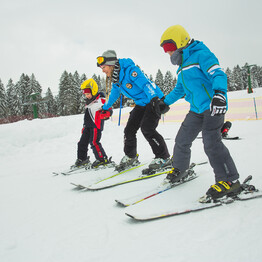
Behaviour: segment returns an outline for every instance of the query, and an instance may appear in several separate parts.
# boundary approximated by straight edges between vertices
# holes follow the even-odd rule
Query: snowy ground
[[[210,185],[215,182],[210,165],[199,166],[195,169],[199,176],[196,180],[139,204],[126,208],[115,205],[115,199],[128,197],[150,189],[162,181],[162,177],[95,192],[81,191],[74,190],[70,182],[81,182],[92,183],[111,171],[77,174],[70,176],[53,176],[51,171],[59,171],[74,163],[76,156],[76,147],[81,131],[83,115],[43,120],[24,121],[0,126],[0,162],[1,166],[0,185],[0,262],[70,262],[74,261],[83,262],[139,261],[167,262],[171,261],[182,262],[192,261],[197,262],[216,261],[231,262],[256,262],[261,261],[262,252],[261,199],[221,207],[201,212],[144,223],[134,222],[123,213],[128,212],[145,212],[171,208],[191,202],[204,194]],[[253,183],[262,190],[262,177],[260,173],[260,155],[262,143],[262,120],[255,121],[234,121],[230,132],[230,136],[239,135],[243,140],[223,142],[228,146],[238,168],[242,180],[249,174],[253,174]],[[123,127],[107,120],[102,140],[105,150],[117,163],[121,159],[123,143]],[[166,141],[172,154],[173,140],[181,123],[160,123],[158,130],[166,138],[173,138]],[[149,161],[153,156],[150,149],[139,131],[138,137],[140,161]],[[197,139],[192,146],[192,161],[199,162],[207,160],[204,153],[201,139]],[[245,91],[229,93],[229,97],[248,97]],[[262,88],[256,90],[257,95],[262,95]],[[89,153],[94,161],[92,152]]]

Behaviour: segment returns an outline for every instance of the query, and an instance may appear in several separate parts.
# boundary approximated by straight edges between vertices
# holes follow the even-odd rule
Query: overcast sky
[[[262,66],[262,37],[261,22],[262,0],[179,0],[134,0],[130,1],[120,0],[20,0],[0,0],[0,78],[5,86],[10,78],[16,83],[23,72],[29,76],[33,73],[45,92],[49,86],[55,94],[58,90],[59,80],[64,70],[74,73],[77,69],[79,74],[85,73],[89,79],[94,74],[102,74],[100,69],[96,67],[96,57],[102,54],[106,49],[113,49],[117,52],[118,58],[131,58],[148,74],[155,76],[158,68],[164,73],[168,70],[175,74],[177,68],[171,65],[169,56],[159,47],[161,34],[171,25],[180,24],[185,27],[191,37],[204,42],[218,58],[222,67],[232,69],[236,64],[243,66],[246,62]]]

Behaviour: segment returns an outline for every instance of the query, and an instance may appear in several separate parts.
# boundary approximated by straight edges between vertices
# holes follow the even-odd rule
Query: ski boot
[[[185,179],[186,178],[190,175],[194,174],[194,171],[190,169],[186,170],[187,171],[182,172],[178,169],[176,168],[172,168],[172,169],[167,175],[164,181],[164,183],[169,183],[171,186],[180,181]]]
[[[232,125],[232,123],[228,121],[226,121],[223,126],[222,125],[221,132],[222,138],[226,138],[228,136],[228,132],[230,129]]]
[[[131,167],[139,165],[141,163],[138,160],[138,155],[139,157],[138,153],[134,158],[131,158],[126,155],[121,159],[120,164],[115,167],[115,169],[116,171],[120,172]]]
[[[89,166],[90,164],[90,158],[88,155],[87,159],[83,160],[79,159],[77,159],[74,165],[72,165],[70,169],[72,170],[73,169],[81,168],[85,168]]]
[[[109,159],[107,157],[105,158],[98,159],[93,162],[91,166],[92,169],[96,169],[102,167],[112,166],[115,163],[111,160],[111,156]]]
[[[172,167],[172,162],[170,158],[165,159],[161,158],[155,158],[149,165],[147,169],[142,170],[142,174],[144,175],[148,175],[163,171],[167,169],[171,169]]]
[[[217,202],[215,201],[224,197],[234,197],[238,195],[243,190],[239,181],[238,180],[234,182],[230,182],[220,181],[210,187],[204,196],[199,199],[199,202],[204,203]]]

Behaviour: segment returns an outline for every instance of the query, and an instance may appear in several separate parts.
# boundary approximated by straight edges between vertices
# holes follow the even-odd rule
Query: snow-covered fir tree
[[[30,87],[30,79],[28,75],[26,75],[23,73],[20,78],[18,82],[16,83],[16,87],[17,93],[19,97],[20,102],[22,106],[22,114],[24,115],[28,115],[32,113],[32,109],[31,105],[27,104],[30,102],[30,94],[32,93]]]
[[[160,69],[159,68],[157,73],[156,74],[155,83],[163,92],[164,86],[164,78],[162,73]]]
[[[170,93],[173,89],[174,88],[173,83],[173,76],[171,72],[169,71],[167,71],[164,78],[164,83],[162,91],[163,91],[164,95],[166,95]]]
[[[44,105],[45,113],[51,116],[53,116],[57,114],[57,106],[56,101],[54,97],[50,88],[48,88],[46,93],[45,96],[44,101],[45,99]]]
[[[7,98],[8,112],[8,116],[19,116],[23,115],[22,107],[21,102],[19,95],[19,93],[17,89],[17,85],[14,85],[12,80],[11,78],[8,82],[6,89]]]
[[[0,78],[0,118],[6,118],[7,116],[8,111],[7,100],[6,92],[3,84]]]
[[[77,114],[79,109],[79,100],[80,100],[79,96],[79,92],[80,86],[79,87],[80,80],[75,80],[72,74],[70,73],[68,74],[65,70],[60,79],[59,87],[58,100],[58,111],[59,115],[66,115]]]
[[[234,90],[242,90],[244,89],[244,85],[243,74],[242,69],[238,66],[240,65],[238,65],[234,67],[232,73],[232,79],[233,83],[232,83]]]

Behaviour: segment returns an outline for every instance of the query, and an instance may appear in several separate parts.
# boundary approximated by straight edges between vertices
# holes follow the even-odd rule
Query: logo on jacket
[[[132,88],[132,84],[128,83],[127,82],[126,86],[129,90],[130,89]]]
[[[134,73],[133,71],[131,75],[134,77],[138,77],[136,76],[138,75],[136,71],[134,71]]]

